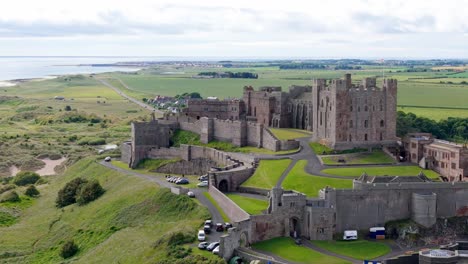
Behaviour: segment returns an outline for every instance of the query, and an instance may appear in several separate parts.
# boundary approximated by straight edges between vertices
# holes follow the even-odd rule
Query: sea
[[[84,74],[108,72],[123,71],[136,71],[141,68],[135,67],[91,66],[91,64],[110,64],[120,62],[153,61],[155,60],[154,58],[134,57],[18,57],[0,56],[0,86],[8,86],[13,84],[9,80],[46,78],[52,78],[59,75],[78,74]]]

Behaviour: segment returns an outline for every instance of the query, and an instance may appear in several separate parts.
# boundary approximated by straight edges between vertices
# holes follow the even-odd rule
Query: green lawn
[[[386,175],[395,176],[416,176],[422,171],[428,177],[432,179],[438,179],[438,174],[431,170],[426,170],[422,169],[417,166],[383,166],[379,167],[355,167],[339,168],[325,169],[321,172],[331,175],[341,176],[358,177],[364,173],[364,172],[371,176],[382,176]]]
[[[312,149],[317,155],[322,155],[329,154],[333,152],[333,149],[330,148],[317,142],[310,142],[309,145]]]
[[[262,212],[268,208],[268,201],[243,196],[236,194],[226,194],[227,196],[241,208],[245,211],[251,215],[255,215],[262,214]]]
[[[305,130],[294,129],[280,128],[269,128],[270,131],[280,140],[289,140],[304,137],[309,137],[313,134],[309,131]]]
[[[358,240],[356,241],[313,241],[312,243],[317,246],[326,250],[342,255],[350,257],[355,259],[362,260],[369,260],[388,254],[391,250],[389,246],[384,243],[380,242],[374,242],[363,240]]]
[[[347,154],[332,156],[325,156],[321,157],[324,164],[329,165],[355,164],[391,164],[395,162],[395,160],[381,150],[376,150],[370,153]],[[337,161],[343,159],[347,162],[343,163]]]
[[[270,155],[282,155],[294,153],[298,151],[299,149],[288,150],[282,151],[275,151],[277,152],[268,149],[262,148],[253,147],[249,146],[245,146],[247,147],[240,147],[239,150],[240,152],[245,153],[263,154]]]
[[[291,159],[283,159],[279,160],[261,160],[258,167],[253,175],[246,181],[241,186],[248,187],[252,187],[266,189],[270,189],[274,187],[277,183],[283,172],[284,172],[291,162]]]
[[[252,245],[253,248],[259,250],[271,253],[276,255],[286,260],[296,262],[294,263],[317,264],[346,264],[350,263],[350,262],[334,257],[323,254],[303,246],[297,246],[291,238],[284,237],[280,237],[260,242]]]
[[[303,193],[309,197],[317,197],[319,190],[324,188],[327,186],[340,189],[345,188],[352,188],[352,180],[331,178],[316,176],[308,174],[304,170],[305,165],[306,167],[307,162],[306,160],[302,160],[297,162],[284,181],[283,180],[282,186],[284,189],[291,190],[295,190],[299,192]]]
[[[208,192],[203,192],[203,194],[217,209],[220,213],[222,217],[224,222],[231,222],[229,218],[225,213],[224,211],[214,199]]]

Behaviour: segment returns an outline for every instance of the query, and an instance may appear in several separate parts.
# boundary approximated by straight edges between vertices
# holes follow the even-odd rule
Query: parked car
[[[214,254],[219,255],[219,246],[218,246],[211,252]]]
[[[208,244],[209,245],[211,244],[208,242],[202,242],[198,244],[198,248],[203,250],[207,248]]]
[[[110,162],[111,161],[111,157],[110,156],[106,156],[108,157],[105,157],[104,161],[106,162]]]
[[[201,181],[207,181],[208,180],[208,176],[207,175],[203,175],[199,177],[198,180]]]
[[[343,236],[343,240],[357,240],[358,238],[358,234],[357,230],[345,230]]]
[[[208,225],[204,225],[204,230],[205,234],[210,234],[211,232],[211,227]]]
[[[219,232],[223,232],[224,230],[223,224],[221,223],[217,223],[216,226],[216,231]]]
[[[213,220],[209,219],[205,221],[204,225],[209,225],[211,228],[213,225],[212,221]]]
[[[210,244],[205,248],[209,251],[212,251],[213,250],[217,247],[219,246],[219,242],[214,242]]]
[[[208,181],[203,181],[199,183],[196,185],[199,187],[207,187],[208,185]]]
[[[227,229],[228,231],[228,229],[233,227],[231,223],[226,222],[224,227],[226,231]]]
[[[190,190],[187,194],[190,198],[194,198],[195,197],[195,193],[191,191]]]
[[[189,180],[185,178],[182,178],[178,180],[177,179],[176,184],[189,184]]]
[[[205,241],[206,239],[206,238],[204,230],[200,230],[198,231],[198,235],[197,237],[199,241]]]

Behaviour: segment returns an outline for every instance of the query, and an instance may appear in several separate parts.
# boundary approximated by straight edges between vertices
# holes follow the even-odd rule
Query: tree
[[[24,186],[30,184],[35,184],[40,178],[39,174],[29,171],[23,171],[18,173],[14,179],[14,184],[18,185],[19,186]]]
[[[26,195],[30,197],[34,197],[39,195],[40,193],[34,185],[31,185],[26,189],[25,194]]]
[[[104,190],[97,180],[94,180],[83,184],[78,193],[77,192],[76,200],[79,205],[83,205],[95,200],[101,196],[104,192]]]
[[[56,200],[56,206],[60,208],[72,204],[76,202],[76,196],[80,189],[82,185],[88,182],[87,180],[80,178],[76,178],[66,184],[61,190],[59,190],[57,199]]]
[[[62,247],[60,254],[64,259],[74,256],[78,251],[78,247],[73,240],[69,240],[71,241],[67,241]]]

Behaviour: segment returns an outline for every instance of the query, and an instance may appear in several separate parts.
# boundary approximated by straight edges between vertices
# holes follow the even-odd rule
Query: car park
[[[200,249],[204,249],[203,250],[207,248],[208,244],[209,245],[211,244],[208,242],[202,242],[198,244],[198,248]]]
[[[203,181],[199,183],[196,185],[199,187],[207,187],[208,185],[208,181]]]
[[[198,231],[198,235],[197,237],[199,241],[205,241],[206,239],[206,238],[204,230],[200,230]]]
[[[189,180],[185,178],[182,178],[178,180],[177,179],[176,184],[178,184],[183,185],[181,184],[185,185],[183,184],[189,184]]]
[[[204,230],[205,234],[210,234],[211,232],[211,227],[208,225],[204,225]]]
[[[219,232],[223,232],[224,230],[223,224],[221,223],[217,223],[216,226],[216,231]]]
[[[194,198],[195,197],[195,193],[191,191],[190,190],[187,194],[190,198]]]
[[[219,246],[219,242],[212,242],[214,243],[210,243],[206,248],[208,251],[212,251],[213,250],[217,247]]]

